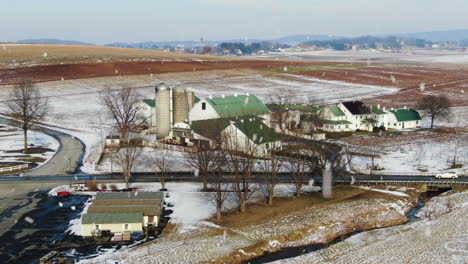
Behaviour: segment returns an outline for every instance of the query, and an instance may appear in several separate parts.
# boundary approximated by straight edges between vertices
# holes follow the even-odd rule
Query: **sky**
[[[283,36],[304,34],[315,35],[321,34],[345,36],[355,36],[369,34],[383,34],[419,32],[468,28],[468,1],[464,0],[278,0],[83,0],[76,1],[56,0],[21,0],[17,1],[1,0],[2,12],[0,19],[0,42],[39,38],[53,38],[82,41],[98,44],[105,44],[113,42],[122,42],[199,40],[201,36],[206,40],[263,39],[272,39]]]

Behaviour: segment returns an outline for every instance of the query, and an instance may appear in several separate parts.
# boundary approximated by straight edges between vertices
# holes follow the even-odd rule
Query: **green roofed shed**
[[[213,99],[207,98],[205,99],[215,110],[221,118],[232,118],[244,116],[256,116],[260,115],[271,114],[267,107],[259,98],[254,95],[239,95],[237,96],[227,96],[223,98],[221,97],[211,98]]]
[[[276,134],[273,129],[264,124],[263,119],[255,117],[251,117],[249,118],[244,118],[236,120],[234,125],[244,134],[256,144],[261,144],[266,143],[273,142],[277,140]]]
[[[143,223],[143,213],[88,213],[83,215],[82,224],[114,224],[135,223]]]
[[[419,113],[415,110],[411,108],[406,108],[408,109],[404,109],[390,110],[390,112],[394,114],[398,122],[414,121],[421,120],[421,117]]]
[[[324,124],[335,125],[347,125],[352,124],[352,123],[346,120],[326,120],[325,119]]]

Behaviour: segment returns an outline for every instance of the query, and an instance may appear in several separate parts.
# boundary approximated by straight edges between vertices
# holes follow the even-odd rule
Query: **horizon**
[[[367,35],[385,35],[453,30],[468,28],[468,20],[463,11],[468,9],[468,3],[460,0],[451,0],[443,3],[433,0],[425,1],[417,0],[410,3],[400,0],[395,1],[385,0],[376,2],[369,0],[335,0],[331,1],[317,0],[312,1],[298,0],[287,2],[280,0],[260,0],[253,3],[246,0],[182,0],[175,3],[158,3],[147,0],[140,0],[137,4],[119,0],[115,1],[105,0],[97,2],[86,0],[79,2],[66,2],[55,0],[41,1],[27,0],[9,3],[7,11],[0,19],[3,24],[9,26],[0,28],[1,42],[13,42],[30,39],[52,39],[71,40],[102,45],[117,42],[127,42],[132,43],[152,41],[158,42],[175,41],[197,41],[202,38],[207,41],[254,39],[259,40],[267,40],[296,35],[328,35],[348,37]],[[424,7],[424,14],[419,11]]]

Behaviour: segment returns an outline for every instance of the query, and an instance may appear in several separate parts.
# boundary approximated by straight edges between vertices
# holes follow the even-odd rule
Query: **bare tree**
[[[115,156],[118,164],[121,166],[127,189],[129,188],[129,182],[132,175],[131,174],[133,168],[136,160],[138,159],[141,154],[142,150],[142,140],[139,138],[133,138],[121,144],[121,149],[117,152]]]
[[[19,120],[24,134],[24,147],[23,152],[27,153],[28,144],[27,143],[27,131],[35,124],[39,123],[48,113],[50,109],[47,98],[41,96],[40,92],[30,80],[24,80],[17,84],[9,94],[6,101],[6,105],[11,116]]]
[[[434,124],[434,120],[439,119],[448,119],[450,116],[450,111],[451,103],[445,95],[436,96],[432,95],[426,95],[417,102],[416,108],[422,110],[425,116],[428,116],[431,120],[431,130]]]
[[[161,190],[165,191],[166,190],[165,185],[165,181],[167,177],[169,172],[170,172],[174,165],[175,159],[173,152],[167,149],[162,149],[164,150],[157,151],[154,160],[155,171],[159,171],[156,173],[157,177],[161,184],[162,188]]]
[[[279,90],[270,96],[270,100],[271,106],[270,108],[273,112],[272,116],[273,118],[278,124],[280,130],[283,131],[287,128],[287,123],[290,116],[290,112],[288,111],[288,107],[292,104],[293,100],[292,94],[285,91],[281,91]]]
[[[295,194],[296,198],[300,198],[306,177],[310,170],[310,159],[311,149],[302,138],[296,137],[294,141],[290,143],[287,156],[289,158],[286,166],[290,174],[295,190]]]
[[[201,130],[200,134],[210,134],[214,136],[209,140],[199,140],[196,147],[188,150],[183,154],[188,165],[197,170],[200,175],[202,179],[203,185],[203,191],[208,191],[208,179],[210,171],[214,171],[214,168],[218,166],[218,149],[221,144],[220,142],[222,138],[221,134],[224,127],[221,120],[214,120],[211,122],[211,126],[204,128],[198,128]]]
[[[282,158],[274,152],[278,149],[274,149],[259,162],[260,167],[262,171],[265,175],[265,189],[267,196],[268,201],[268,205],[273,205],[273,200],[275,187],[277,183],[278,174],[283,166],[283,158]]]
[[[209,183],[209,187],[213,191],[209,193],[213,199],[214,203],[216,207],[216,218],[219,222],[221,219],[222,208],[225,201],[228,197],[230,192],[232,183],[227,181],[228,178],[224,171],[224,169],[227,160],[224,156],[222,151],[216,151],[215,154],[213,169],[210,173]]]
[[[241,119],[237,121],[237,125],[242,127],[243,133],[239,133],[239,131],[233,123],[223,132],[223,139],[222,146],[223,154],[226,158],[226,167],[230,173],[233,180],[233,188],[239,203],[239,212],[241,213],[245,212],[247,202],[249,201],[252,195],[259,186],[253,181],[253,170],[255,165],[257,152],[257,145],[248,136],[250,127],[247,123],[249,119]]]
[[[116,128],[120,131],[121,141],[125,140],[129,132],[133,131],[136,127],[144,123],[144,119],[141,113],[141,107],[139,103],[140,99],[140,96],[137,91],[131,88],[124,88],[117,90],[113,90],[109,89],[102,91],[100,95],[101,101],[105,106],[107,110],[113,118],[116,124]]]

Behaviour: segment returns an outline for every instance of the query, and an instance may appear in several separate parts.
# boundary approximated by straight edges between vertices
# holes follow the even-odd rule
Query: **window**
[[[349,128],[349,125],[346,125],[345,128]]]
[[[394,127],[395,126],[398,124],[394,123]]]
[[[128,230],[129,228],[129,224],[124,224],[124,230]]]
[[[100,228],[100,226],[99,225],[95,225],[94,229],[97,230],[101,229]]]
[[[416,121],[416,123],[417,125],[419,121]]]
[[[206,110],[206,103],[204,102],[202,102],[202,110]]]

